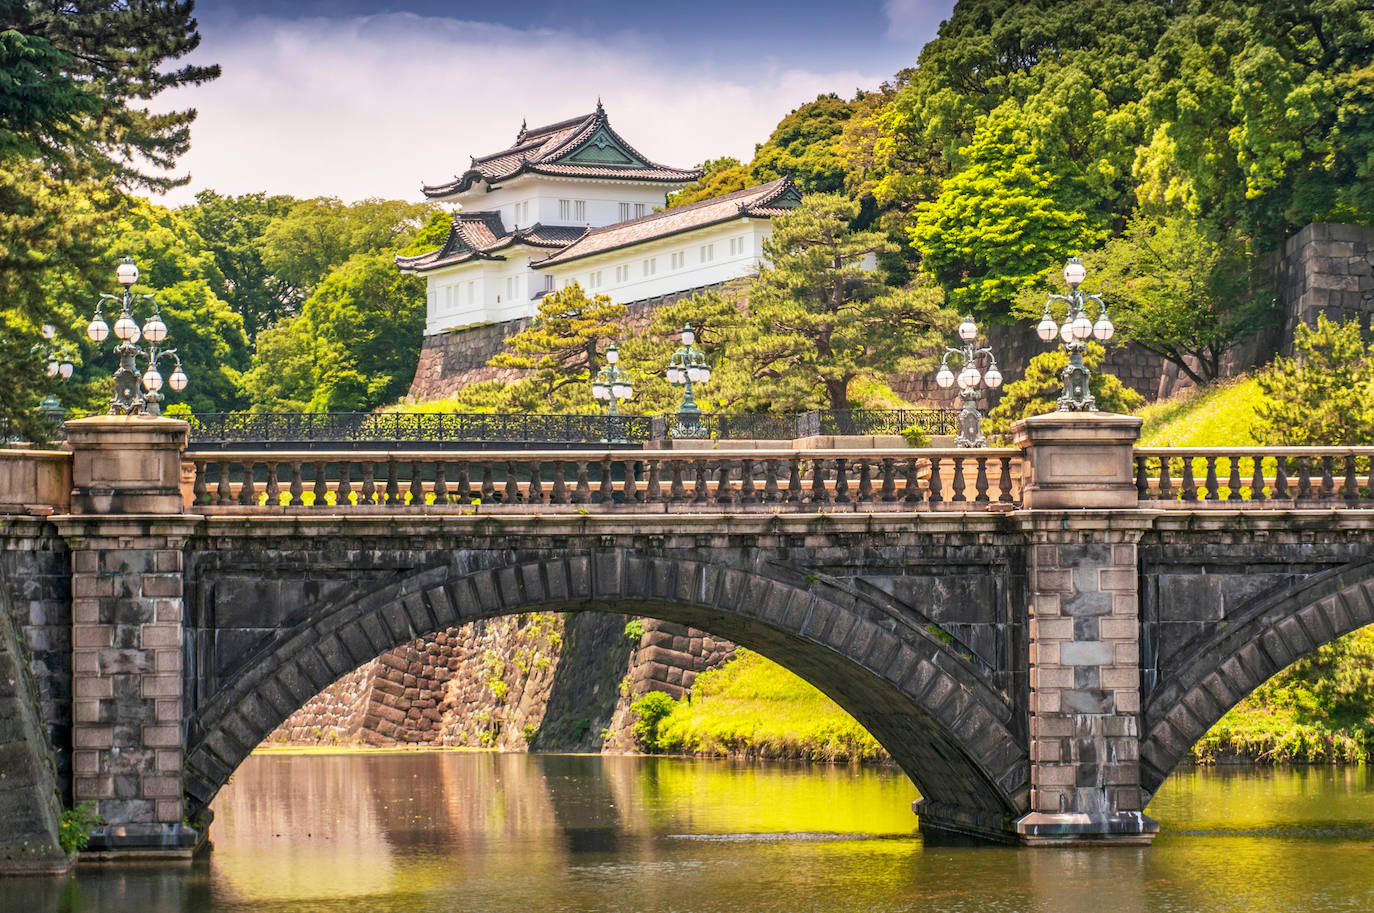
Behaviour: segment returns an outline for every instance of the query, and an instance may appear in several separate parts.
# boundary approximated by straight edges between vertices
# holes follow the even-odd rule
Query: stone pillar
[[[1140,418],[1093,413],[1055,413],[1020,421],[1014,428],[1018,445],[1026,450],[1027,479],[1021,522],[1029,543],[1030,757],[1032,768],[1031,812],[1015,822],[1020,839],[1033,845],[1078,842],[1149,843],[1159,827],[1143,813],[1139,771],[1140,671],[1137,542],[1149,523],[1149,516],[1124,509],[1136,507],[1132,453],[1141,422]]]
[[[183,823],[183,546],[199,518],[184,515],[180,490],[180,456],[187,443],[186,422],[142,416],[100,416],[67,423],[69,445],[73,451],[72,514],[52,518],[71,549],[73,614],[73,801],[94,801],[107,824],[92,837],[91,851],[190,854],[197,832]]]

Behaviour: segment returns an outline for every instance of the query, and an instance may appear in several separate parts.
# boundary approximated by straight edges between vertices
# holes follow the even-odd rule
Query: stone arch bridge
[[[95,801],[108,824],[95,844],[109,850],[187,851],[206,832],[210,800],[257,743],[295,709],[339,677],[394,646],[474,619],[530,611],[615,611],[684,622],[758,650],[817,685],[862,723],[918,786],[921,830],[1024,843],[1148,842],[1157,830],[1144,807],[1193,743],[1232,705],[1294,660],[1374,619],[1374,449],[1145,450],[1134,447],[1138,418],[1055,414],[1021,423],[1015,448],[976,450],[661,451],[371,454],[185,452],[186,425],[166,419],[96,418],[71,422],[65,452],[7,451],[0,462],[0,595],[20,624],[46,743],[29,749],[55,753],[58,785],[69,802]]]

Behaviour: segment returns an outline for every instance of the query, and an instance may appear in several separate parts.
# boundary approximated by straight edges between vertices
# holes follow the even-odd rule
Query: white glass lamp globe
[[[606,385],[600,382],[595,382],[592,388],[592,394],[595,400],[607,400],[609,397],[609,391]]]
[[[616,383],[611,386],[611,393],[613,398],[619,400],[624,400],[629,399],[631,389],[628,385],[621,383]]]
[[[1072,258],[1065,267],[1064,272],[1064,277],[1067,284],[1074,287],[1080,285],[1086,277],[1086,269],[1080,261],[1076,258]]]
[[[677,385],[683,384],[685,378],[681,369],[676,367],[671,367],[667,369],[667,378],[670,383]]]
[[[168,379],[168,383],[173,391],[182,391],[187,387],[189,380],[188,376],[184,373],[180,365],[177,365],[173,372]]]
[[[96,317],[88,324],[87,331],[88,338],[97,343],[103,342],[108,337],[110,330],[108,325],[100,317]]]
[[[1085,314],[1081,314],[1073,320],[1072,327],[1072,333],[1075,338],[1081,340],[1086,339],[1092,335],[1093,331],[1093,324]]]
[[[41,332],[44,339],[50,340],[54,338],[56,331],[55,325],[50,324],[43,324],[41,328]]]
[[[998,368],[993,364],[984,375],[984,381],[989,388],[997,388],[1002,384],[1003,376]]]
[[[960,373],[958,379],[961,387],[966,388],[976,387],[981,379],[980,373],[976,367],[969,365],[964,368]]]
[[[955,377],[953,373],[948,366],[942,365],[935,378],[938,385],[942,388],[948,388],[954,383]]]
[[[1042,341],[1048,342],[1053,340],[1059,329],[1058,325],[1047,311],[1037,325],[1037,334]]]
[[[1111,338],[1114,333],[1114,325],[1104,311],[1093,325],[1093,336],[1099,340],[1105,341]]]
[[[142,377],[142,382],[145,388],[152,392],[157,392],[163,385],[163,379],[160,373],[154,368],[150,368]]]
[[[155,313],[144,325],[142,331],[143,337],[152,343],[156,344],[161,342],[167,337],[167,327],[158,314]]]
[[[696,337],[696,335],[690,324],[684,326],[682,333],[682,341],[684,345],[689,346],[693,345]]]
[[[1067,344],[1072,342],[1074,337],[1073,336],[1072,323],[1066,321],[1063,325],[1059,327],[1059,334],[1061,341]]]
[[[711,373],[710,369],[706,367],[702,367],[700,370],[700,383],[704,384],[709,382],[711,378]]]
[[[606,357],[608,363],[613,365],[617,363],[619,359],[618,351],[613,344],[607,348]]]
[[[119,284],[127,287],[133,285],[137,280],[139,276],[139,271],[132,258],[123,258],[117,268],[116,277]]]
[[[693,366],[687,369],[687,376],[690,381],[694,383],[699,383],[704,382],[703,369],[699,367]]]
[[[977,333],[977,329],[976,325],[970,316],[965,316],[959,326],[957,331],[960,338],[966,342],[972,342],[976,337]]]
[[[59,366],[59,374],[64,379],[70,379],[74,371],[74,367],[72,363],[63,361]]]
[[[140,331],[136,323],[129,316],[121,316],[116,322],[113,329],[116,336],[120,339],[130,343],[136,343],[140,337]]]
[[[49,377],[54,377],[58,375],[60,368],[58,361],[50,361],[46,366],[46,372]]]

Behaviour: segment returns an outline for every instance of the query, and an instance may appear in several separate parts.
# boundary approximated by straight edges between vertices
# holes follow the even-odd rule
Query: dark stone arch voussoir
[[[1363,562],[1315,575],[1299,587],[1262,601],[1191,654],[1177,674],[1154,694],[1142,713],[1144,731],[1140,749],[1142,786],[1147,797],[1152,796],[1172,770],[1187,756],[1192,746],[1236,704],[1275,675],[1325,644],[1374,622],[1374,562]]]
[[[431,568],[316,614],[255,658],[237,679],[203,705],[195,731],[205,734],[188,747],[185,778],[188,806],[194,815],[206,807],[234,770],[263,738],[299,707],[338,678],[388,650],[428,634],[476,620],[525,612],[594,610],[642,614],[705,629],[764,653],[825,692],[873,734],[923,793],[922,824],[990,836],[1005,832],[1005,822],[1028,808],[1030,771],[1025,742],[1016,736],[1011,703],[982,679],[977,669],[895,609],[857,597],[843,602],[811,581],[799,581],[765,565],[745,569],[667,556],[648,556],[621,548],[510,563],[465,573],[446,565]]]

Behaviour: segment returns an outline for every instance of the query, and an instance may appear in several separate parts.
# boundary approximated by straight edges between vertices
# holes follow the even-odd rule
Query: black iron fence
[[[621,416],[565,414],[413,413],[205,413],[188,417],[192,448],[287,450],[318,449],[350,450],[515,449],[603,446],[609,449],[641,448],[649,442],[671,440],[759,440],[780,441],[824,435],[894,435],[915,425],[927,435],[955,434],[958,413],[951,410],[820,410],[799,414],[673,414],[649,416]]]

